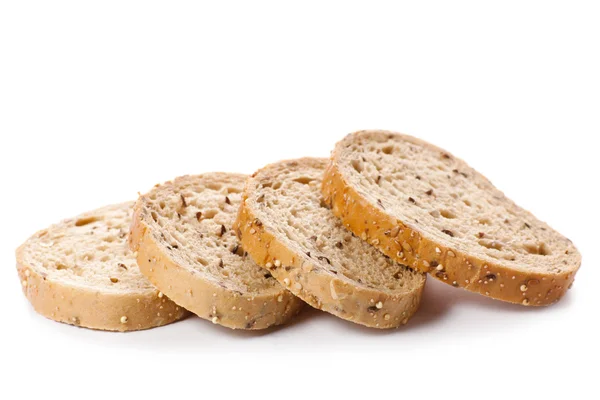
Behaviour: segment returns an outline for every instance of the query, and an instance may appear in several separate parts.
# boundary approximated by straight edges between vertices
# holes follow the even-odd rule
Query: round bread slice
[[[156,187],[147,194],[140,197],[136,203],[130,237],[130,247],[138,252],[138,263],[143,274],[164,293],[171,297],[175,302],[203,318],[230,328],[251,329],[262,329],[287,322],[298,312],[304,303],[286,290],[268,273],[254,263],[240,244],[231,228],[239,207],[246,176],[228,173],[208,173],[202,175],[181,177]]]
[[[325,159],[304,158],[271,164],[255,173],[247,183],[235,228],[244,247],[256,262],[268,269],[273,276],[293,293],[312,306],[349,321],[374,328],[392,328],[406,323],[418,308],[425,282],[425,275],[395,262],[374,248],[348,232],[322,201],[320,189],[322,176],[327,163]]]
[[[133,202],[109,206],[68,219],[38,232],[26,241],[16,252],[17,268],[24,293],[37,312],[46,317],[56,321],[88,328],[113,331],[128,331],[146,329],[165,325],[187,316],[187,311],[175,304],[151,285],[138,269],[134,254],[128,249],[126,236],[131,219]]]
[[[334,212],[352,232],[377,247],[387,255],[416,269],[428,272],[443,282],[500,300],[527,305],[547,305],[559,300],[571,285],[581,262],[581,256],[570,240],[560,234],[506,197],[483,176],[447,151],[410,136],[383,131],[362,131],[349,135],[336,145],[324,178],[322,189],[325,198]]]

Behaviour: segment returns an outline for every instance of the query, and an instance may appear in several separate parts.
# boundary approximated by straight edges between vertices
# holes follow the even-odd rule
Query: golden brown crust
[[[425,272],[445,283],[496,299],[525,305],[540,306],[552,304],[562,297],[570,287],[574,279],[575,271],[556,274],[546,273],[527,273],[509,268],[500,264],[481,260],[455,248],[450,248],[429,240],[372,204],[355,190],[344,178],[336,161],[337,154],[335,149],[323,179],[322,191],[326,202],[330,204],[335,215],[339,217],[350,231],[372,244],[394,260]]]
[[[147,329],[168,324],[183,318],[189,313],[161,294],[158,290],[144,293],[109,293],[87,288],[73,286],[60,282],[51,280],[22,262],[22,246],[16,252],[18,274],[21,282],[23,292],[32,305],[36,312],[52,320],[82,327],[101,330],[116,331],[131,331]]]
[[[131,249],[138,252],[137,261],[141,272],[157,287],[181,306],[189,310],[200,317],[230,328],[256,330],[286,323],[300,311],[304,303],[292,296],[279,296],[270,292],[260,296],[252,296],[234,293],[216,283],[195,275],[190,271],[180,266],[162,251],[141,215],[142,211],[142,204],[140,200],[135,204],[133,220],[129,240]]]
[[[244,248],[251,256],[257,264],[269,270],[272,275],[291,292],[315,308],[325,311],[346,320],[369,327],[380,328],[393,328],[407,323],[418,308],[424,286],[416,288],[407,294],[393,294],[351,283],[327,272],[315,269],[310,258],[302,254],[298,254],[285,245],[266,229],[263,223],[258,220],[246,202],[248,186],[247,185],[237,219],[233,226]]]

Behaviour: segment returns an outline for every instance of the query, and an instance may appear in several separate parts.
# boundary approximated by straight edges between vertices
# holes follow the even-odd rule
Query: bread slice
[[[482,175],[448,152],[411,136],[382,131],[362,131],[349,135],[337,144],[326,172],[322,188],[326,201],[332,205],[332,210],[352,232],[377,247],[387,255],[416,269],[426,271],[443,282],[497,299],[525,305],[546,305],[557,301],[571,285],[581,262],[580,254],[570,240],[561,235],[507,198]]]
[[[146,329],[171,323],[187,315],[187,311],[175,304],[151,285],[138,269],[134,255],[127,247],[126,237],[131,218],[133,202],[109,206],[68,219],[38,232],[26,241],[16,252],[17,268],[24,293],[37,312],[53,320],[83,327],[111,331],[128,331]]]
[[[226,173],[209,173],[201,175],[181,177],[162,185],[158,185],[148,193],[140,197],[136,204],[130,239],[131,248],[138,251],[138,263],[142,272],[164,293],[171,297],[175,302],[205,319],[230,328],[253,329],[262,329],[287,322],[298,312],[304,303],[286,290],[268,273],[255,264],[240,244],[231,228],[238,209],[246,176]]]
[[[373,247],[350,234],[323,203],[320,191],[321,179],[327,163],[326,159],[303,158],[269,165],[255,173],[247,183],[235,228],[244,247],[257,263],[268,269],[273,276],[293,293],[314,307],[328,312],[341,318],[366,326],[380,328],[390,328],[405,324],[418,308],[425,282],[425,275],[411,270],[391,260]]]

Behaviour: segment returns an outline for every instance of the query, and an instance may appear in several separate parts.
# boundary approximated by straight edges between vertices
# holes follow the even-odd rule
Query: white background
[[[256,1],[201,6],[198,2],[106,1],[4,1],[0,3],[0,113],[2,209],[0,291],[2,297],[0,398],[35,396],[70,398],[268,398],[416,398],[423,395],[450,398],[516,398],[597,398],[598,346],[598,192],[600,113],[600,14],[597,2],[413,2],[409,4],[301,2],[294,6]],[[220,170],[250,173],[268,162],[309,155],[327,156],[335,143],[351,130],[381,128],[405,132],[443,146],[484,173],[509,196],[573,240],[585,258],[572,290],[559,304],[538,310],[497,302],[429,280],[420,311],[406,327],[390,331],[368,330],[311,309],[288,326],[265,333],[234,332],[195,318],[155,330],[126,334],[96,332],[55,323],[35,314],[21,293],[14,265],[14,249],[32,233],[63,218],[110,203],[132,199],[155,184],[182,174]]]

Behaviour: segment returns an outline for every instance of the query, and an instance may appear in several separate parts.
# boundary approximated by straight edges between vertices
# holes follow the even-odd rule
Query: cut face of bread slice
[[[236,237],[232,227],[239,205],[246,176],[226,173],[209,173],[196,176],[184,176],[156,187],[138,200],[136,204],[130,239],[130,246],[138,252],[138,263],[142,272],[163,292],[177,303],[205,319],[230,328],[251,329],[262,329],[287,322],[298,312],[304,303],[286,290],[268,273],[254,263]]]
[[[285,161],[270,165],[256,172],[248,181],[235,227],[244,247],[258,264],[263,266],[281,283],[293,293],[314,307],[328,312],[341,318],[370,327],[390,328],[405,324],[418,308],[425,281],[425,276],[391,260],[386,256],[347,231],[340,222],[323,203],[320,190],[322,176],[327,163],[325,159],[304,158],[299,160]]]
[[[25,242],[16,252],[18,272],[24,293],[36,311],[44,316],[57,321],[88,328],[115,331],[127,331],[151,328],[171,323],[187,315],[187,311],[178,306],[157,290],[139,271],[134,255],[128,248],[126,238],[131,218],[133,202],[104,207],[61,222],[37,233]]]
[[[443,282],[497,299],[525,305],[548,305],[559,299],[570,286],[581,263],[581,256],[570,240],[561,235],[507,198],[482,175],[448,152],[410,136],[381,131],[363,131],[349,135],[336,145],[322,185],[323,194],[335,213],[351,231],[374,245],[391,257],[412,267],[429,273]]]

